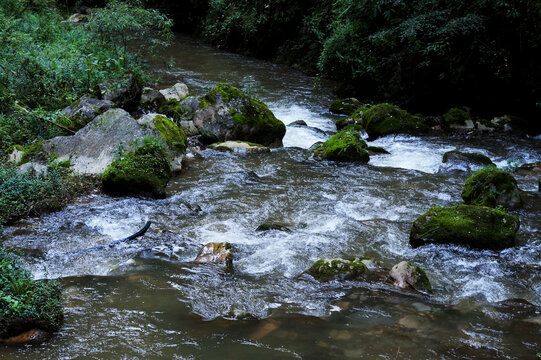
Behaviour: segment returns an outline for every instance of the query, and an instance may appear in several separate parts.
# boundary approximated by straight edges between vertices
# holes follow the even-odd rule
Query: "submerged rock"
[[[8,345],[17,345],[33,343],[39,343],[45,341],[50,338],[50,333],[39,329],[32,329],[17,335],[4,339],[0,339],[0,343]]]
[[[389,273],[389,275],[396,287],[403,290],[411,289],[422,292],[432,292],[432,287],[430,281],[422,268],[406,261],[402,261],[394,266]]]
[[[334,259],[321,259],[316,262],[305,272],[320,281],[337,280],[352,280],[364,278],[369,270],[363,262],[359,260],[347,260],[339,258]]]
[[[367,146],[366,150],[367,150],[370,156],[375,155],[379,155],[390,154],[390,152],[381,147],[373,146]]]
[[[490,165],[494,165],[490,158],[482,154],[478,153],[461,152],[456,150],[452,150],[444,153],[442,161],[444,163],[463,163],[469,165],[485,166]]]
[[[215,150],[235,152],[263,153],[267,153],[270,152],[270,148],[262,145],[248,142],[240,141],[227,141],[225,142],[215,143],[208,146],[210,148]]]
[[[72,130],[76,131],[80,129],[95,118],[113,107],[113,103],[108,100],[100,100],[87,97],[81,97],[81,98],[62,110],[63,115],[67,118],[61,120],[61,125],[62,125]]]
[[[367,145],[365,141],[361,139],[358,128],[353,125],[345,128],[320,145],[316,146],[311,153],[317,158],[338,161],[357,161],[365,163],[369,161],[369,154],[367,150]]]
[[[430,243],[441,244],[452,243],[482,249],[499,250],[512,247],[515,241],[515,235],[519,228],[520,223],[517,216],[509,215],[501,210],[483,206],[460,205],[454,207],[446,208],[434,207],[416,219],[410,231],[410,245],[415,248]]]
[[[337,124],[337,127],[343,127],[352,124],[358,124],[368,134],[371,139],[390,134],[413,134],[426,133],[430,128],[425,124],[424,119],[419,116],[411,114],[395,105],[387,103],[382,103],[369,107],[361,107],[347,119]]]
[[[296,127],[306,127],[308,126],[306,122],[307,121],[301,120],[296,120],[287,125],[287,126]]]
[[[167,150],[163,143],[152,137],[145,137],[140,145],[120,158],[114,160],[102,175],[102,181],[104,192],[115,195],[124,195],[139,194],[148,195],[159,198],[165,197],[165,188],[172,175],[171,165],[169,163]]]
[[[233,255],[230,243],[224,242],[219,243],[208,243],[201,249],[196,258],[193,262],[200,263],[211,263],[220,265],[224,266],[228,270],[232,269],[233,263]]]
[[[199,106],[194,116],[194,123],[200,132],[205,142],[210,143],[219,141],[236,140],[247,141],[273,147],[281,146],[286,130],[285,125],[279,120],[274,115],[262,101],[248,96],[238,89],[228,84],[221,84],[199,99]]]
[[[329,111],[337,114],[350,115],[354,113],[360,106],[361,108],[361,103],[355,98],[348,98],[344,99],[338,99],[333,101],[329,109]]]
[[[274,222],[266,222],[259,225],[256,229],[256,231],[267,231],[274,230],[278,231],[291,232],[291,229],[285,224]]]
[[[492,166],[488,166],[476,172],[466,180],[461,196],[466,204],[487,206],[491,207],[502,206],[508,208],[517,208],[522,206],[521,194],[516,181],[512,175],[504,171]]]

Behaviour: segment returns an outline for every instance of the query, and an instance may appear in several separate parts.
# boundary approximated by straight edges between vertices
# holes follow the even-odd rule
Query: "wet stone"
[[[220,243],[208,243],[202,248],[194,261],[196,263],[210,263],[219,265],[223,266],[227,269],[232,269],[233,263],[233,255],[230,244],[226,242]]]

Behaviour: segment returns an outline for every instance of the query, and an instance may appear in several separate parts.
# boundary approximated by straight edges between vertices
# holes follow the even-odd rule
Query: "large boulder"
[[[193,262],[200,263],[207,263],[216,264],[224,267],[228,270],[231,270],[233,265],[233,256],[232,249],[230,244],[226,242],[220,243],[208,243],[201,249],[196,258]]]
[[[361,103],[355,98],[348,98],[344,99],[337,99],[333,101],[329,109],[329,111],[337,114],[350,115],[354,113],[360,106],[361,108]]]
[[[428,132],[429,128],[425,123],[424,119],[419,116],[411,114],[395,105],[387,103],[382,103],[369,107],[361,107],[349,118],[341,122],[337,122],[337,127],[344,127],[350,124],[359,124],[364,129],[371,139],[390,134],[416,134]]]
[[[228,84],[221,84],[199,99],[199,106],[194,116],[194,123],[202,135],[203,141],[210,143],[219,141],[236,140],[247,141],[273,147],[281,146],[286,130],[285,125],[279,120],[274,115],[262,101],[248,96],[238,89]]]
[[[183,130],[180,129],[172,120],[161,114],[150,113],[137,120],[139,124],[143,125],[144,127],[148,127],[159,132],[161,138],[172,148],[180,152],[185,152],[187,145],[187,137]]]
[[[414,222],[410,232],[410,245],[415,248],[427,244],[445,244],[452,243],[481,249],[499,250],[512,247],[515,241],[515,235],[519,228],[520,223],[517,216],[509,215],[501,210],[483,206],[465,205],[459,205],[451,208],[434,207],[418,217]]]
[[[462,197],[466,204],[488,206],[492,207],[501,206],[508,208],[517,208],[522,206],[521,195],[514,177],[510,174],[493,166],[489,166],[477,171],[467,179],[462,192]]]
[[[153,89],[145,86],[142,90],[140,105],[143,110],[152,111],[156,111],[162,106],[166,103],[165,96],[158,90]]]
[[[115,195],[127,195],[138,194],[147,195],[158,198],[165,198],[165,188],[172,175],[172,169],[168,157],[168,151],[165,145],[160,141],[148,135],[137,145],[135,149],[114,160],[102,175],[102,183],[104,192]]]
[[[74,174],[83,175],[100,176],[119,155],[134,149],[138,140],[142,139],[147,136],[153,136],[167,145],[167,141],[160,136],[160,132],[149,126],[142,126],[125,111],[121,109],[111,109],[96,118],[72,136],[60,136],[44,142],[42,146],[43,151],[50,155],[55,154],[60,161],[70,160]],[[183,153],[169,146],[171,165],[174,171],[178,171],[182,162]]]
[[[61,119],[61,125],[65,126],[70,129],[76,131],[80,129],[99,115],[105,112],[113,107],[113,103],[108,100],[100,100],[87,97],[81,97],[81,98],[62,110],[62,113],[65,117],[65,119]]]
[[[131,75],[124,78],[107,81],[98,85],[99,90],[102,99],[111,101],[118,107],[122,108],[128,111],[135,111],[139,104],[142,88],[141,84]]]
[[[315,147],[312,151],[313,157],[330,160],[339,161],[356,161],[365,163],[369,161],[369,154],[367,150],[367,145],[365,141],[361,139],[357,125],[350,125],[331,137],[330,139]]]
[[[159,112],[166,115],[174,120],[185,133],[189,136],[198,135],[199,131],[193,122],[194,115],[199,105],[199,101],[194,97],[189,96],[180,101],[173,99],[171,99],[164,104],[159,108]]]
[[[339,258],[333,259],[321,259],[316,262],[305,272],[320,281],[339,280],[356,280],[365,278],[369,271],[364,262],[359,259],[347,260]]]
[[[396,287],[403,290],[413,290],[428,293],[432,292],[432,286],[425,272],[422,268],[407,261],[403,261],[394,266],[389,273],[389,275]]]

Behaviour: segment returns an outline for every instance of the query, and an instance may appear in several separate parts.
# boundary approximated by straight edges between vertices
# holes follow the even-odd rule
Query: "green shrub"
[[[12,336],[28,330],[37,328],[52,332],[58,330],[63,320],[63,306],[60,285],[57,281],[33,281],[30,273],[18,258],[0,246],[0,338]]]

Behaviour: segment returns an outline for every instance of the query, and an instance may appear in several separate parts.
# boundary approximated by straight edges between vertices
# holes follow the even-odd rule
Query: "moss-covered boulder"
[[[469,165],[483,166],[494,165],[490,158],[484,155],[479,153],[461,152],[457,150],[452,150],[444,153],[442,161],[444,163],[459,163]]]
[[[457,108],[451,108],[448,112],[443,115],[444,124],[448,127],[452,128],[454,127],[459,128],[468,126],[472,126],[473,124],[470,119],[470,115],[465,111],[461,109]],[[470,120],[471,124],[468,124],[467,120]]]
[[[426,132],[430,129],[425,123],[423,118],[419,116],[411,114],[395,105],[387,103],[382,103],[369,107],[361,107],[351,116],[347,123],[359,124],[372,139],[382,136],[392,134],[417,134]]]
[[[247,153],[266,153],[270,152],[270,148],[262,145],[249,142],[241,141],[228,141],[222,142],[212,144],[208,146],[209,148],[220,151],[236,152]]]
[[[207,243],[199,252],[194,262],[197,263],[207,263],[216,264],[222,266],[227,270],[231,270],[233,266],[233,255],[232,248],[230,244],[226,242],[222,242],[220,243]]]
[[[451,208],[434,207],[416,219],[410,231],[410,245],[415,248],[427,244],[444,244],[451,243],[469,246],[473,248],[499,250],[514,246],[515,236],[520,224],[518,216],[510,215],[501,210],[483,206],[465,205],[459,205]]]
[[[338,114],[349,115],[353,114],[361,105],[360,101],[355,98],[347,98],[345,99],[337,99],[333,101],[329,109],[330,112]]]
[[[39,329],[49,332],[57,331],[61,326],[63,318],[63,305],[60,286],[56,281],[49,281],[43,280],[33,281],[31,275],[17,257],[0,247],[0,339],[10,338],[33,329]]]
[[[158,131],[161,138],[172,148],[180,152],[185,152],[187,145],[187,137],[183,130],[182,130],[170,119],[163,115],[159,114],[147,114],[137,121],[142,125],[147,126],[154,129]]]
[[[316,262],[305,272],[320,281],[337,280],[350,280],[363,279],[369,271],[366,265],[360,260],[347,260],[339,258],[334,259],[321,259]]]
[[[396,287],[403,290],[413,290],[428,293],[432,292],[432,286],[426,272],[419,266],[406,261],[402,261],[394,266],[389,273],[389,275]]]
[[[516,208],[522,205],[520,193],[516,181],[512,175],[493,166],[489,166],[477,171],[467,179],[462,192],[462,197],[466,204],[488,206],[492,207],[501,206],[508,208]]]
[[[209,143],[231,140],[237,140],[246,141],[273,147],[281,146],[286,130],[285,125],[279,120],[274,115],[262,101],[248,96],[238,89],[228,84],[221,84],[199,99],[199,105],[193,120],[201,135],[204,142]]]
[[[354,125],[352,125],[343,129],[322,144],[315,147],[312,151],[314,157],[328,160],[349,162],[356,161],[365,163],[369,161],[369,154],[367,150],[367,145],[365,141],[361,139],[358,127]]]
[[[163,143],[152,137],[144,137],[141,142],[134,150],[127,153],[112,162],[102,175],[102,185],[105,192],[114,195],[135,195],[140,194],[160,198],[165,197],[165,188],[172,175],[172,169],[169,162],[167,150]]]

